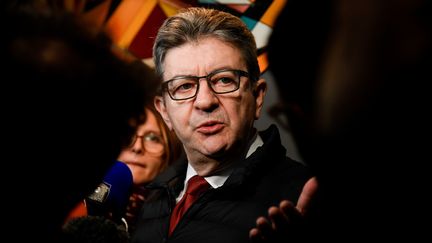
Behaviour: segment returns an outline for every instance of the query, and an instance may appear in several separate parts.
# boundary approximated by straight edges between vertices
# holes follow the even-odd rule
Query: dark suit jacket
[[[248,242],[248,234],[250,229],[254,227],[257,217],[267,215],[267,211],[270,206],[277,205],[283,198],[296,202],[304,184],[311,176],[307,168],[303,165],[287,157],[285,148],[281,145],[279,132],[273,124],[270,128],[259,134],[265,143],[246,159],[237,163],[232,173],[223,186],[216,189],[212,189],[203,194],[191,207],[185,214],[170,237],[168,234],[170,213],[175,205],[175,200],[182,188],[186,173],[187,161],[175,165],[159,176],[149,187],[152,191],[140,213],[136,230],[132,235],[133,242],[193,242],[206,243],[215,242],[232,243]]]

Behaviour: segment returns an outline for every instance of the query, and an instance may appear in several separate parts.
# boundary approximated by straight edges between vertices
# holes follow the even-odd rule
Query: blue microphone
[[[88,215],[99,216],[104,216],[112,219],[115,221],[121,221],[121,218],[124,216],[129,199],[133,182],[132,173],[129,168],[124,162],[116,161],[105,176],[102,183],[97,187],[93,193],[86,198],[86,203]]]

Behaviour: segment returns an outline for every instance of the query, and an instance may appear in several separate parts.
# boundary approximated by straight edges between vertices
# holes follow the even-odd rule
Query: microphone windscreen
[[[89,215],[100,216],[105,216],[111,212],[113,219],[120,219],[124,215],[129,199],[133,182],[132,173],[129,168],[125,163],[118,161],[117,160],[104,177],[103,181],[88,198],[87,208]]]

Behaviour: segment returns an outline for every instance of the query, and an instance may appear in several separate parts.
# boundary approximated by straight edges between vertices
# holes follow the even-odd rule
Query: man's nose
[[[209,85],[209,83],[204,78],[200,80],[200,84],[197,93],[196,98],[194,103],[195,107],[204,110],[212,109],[216,105],[220,102],[219,101],[216,94],[214,93]]]

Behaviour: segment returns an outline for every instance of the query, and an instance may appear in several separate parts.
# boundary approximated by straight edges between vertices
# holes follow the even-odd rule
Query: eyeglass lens
[[[194,97],[197,93],[200,84],[199,82],[201,78],[205,78],[210,87],[214,93],[220,94],[232,92],[239,88],[240,78],[243,75],[237,70],[222,70],[220,71],[216,71],[206,76],[196,77],[198,76],[183,76],[175,78],[167,82],[167,87],[169,94],[173,99],[178,100],[188,99]]]
[[[153,132],[149,132],[141,136],[139,136],[135,134],[133,138],[129,147],[133,147],[136,143],[139,138],[140,138],[142,147],[145,148],[146,151],[150,153],[159,153],[163,152],[164,148],[163,144],[163,140],[161,136]]]

